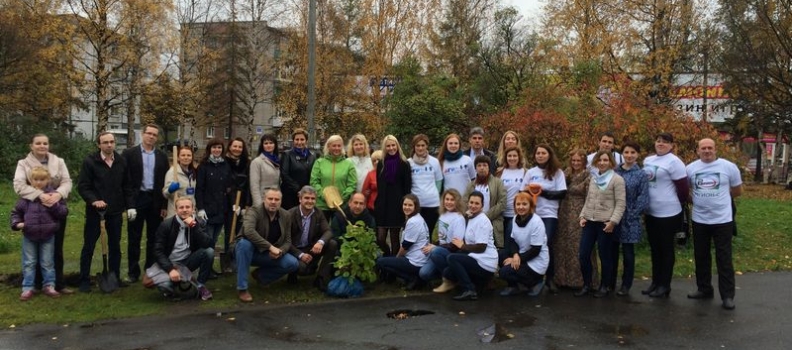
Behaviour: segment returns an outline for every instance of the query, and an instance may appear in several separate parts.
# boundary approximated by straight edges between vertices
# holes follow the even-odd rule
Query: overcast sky
[[[533,19],[537,19],[541,7],[546,0],[503,0],[503,4],[514,6],[520,9],[521,13],[524,17]]]

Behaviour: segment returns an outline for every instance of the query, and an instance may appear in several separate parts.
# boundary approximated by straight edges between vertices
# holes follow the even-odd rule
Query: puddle
[[[487,327],[480,329],[477,333],[481,342],[484,343],[496,343],[508,340],[509,339],[514,338],[514,335],[508,331],[509,330],[499,323],[495,323]]]
[[[385,315],[389,318],[399,320],[403,320],[408,318],[434,314],[434,312],[426,310],[415,310],[403,309],[401,310],[397,310],[389,312]]]

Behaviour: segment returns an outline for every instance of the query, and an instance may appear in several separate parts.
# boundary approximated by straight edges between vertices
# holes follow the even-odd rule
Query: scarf
[[[292,151],[297,155],[303,159],[305,159],[308,157],[309,153],[309,150],[306,146],[306,148],[293,148]]]
[[[386,154],[385,156],[383,173],[384,171],[384,177],[387,183],[392,184],[396,183],[397,175],[399,169],[400,161],[400,157],[398,151],[394,155]]]
[[[614,173],[612,169],[609,169],[609,170],[602,174],[600,174],[596,175],[595,179],[597,186],[600,190],[604,191],[607,187],[612,178]]]
[[[454,153],[452,153],[447,150],[445,150],[444,153],[444,160],[453,161],[455,161],[461,158],[463,154],[464,153],[460,150]]]
[[[210,162],[214,164],[222,163],[226,160],[221,156],[217,157],[213,155],[210,154],[208,159],[209,161]]]
[[[529,214],[525,216],[523,216],[517,215],[515,218],[515,222],[519,227],[524,228],[531,219],[533,215],[534,214]]]
[[[486,185],[488,184],[489,176],[490,175],[484,176],[477,175],[475,180],[475,184],[478,185]]]
[[[427,155],[422,157],[418,156],[417,154],[413,154],[412,158],[416,165],[424,165],[428,163],[429,156],[427,152]]]
[[[280,165],[280,160],[277,154],[275,154],[268,152],[265,151],[261,154],[268,159],[277,167]]]

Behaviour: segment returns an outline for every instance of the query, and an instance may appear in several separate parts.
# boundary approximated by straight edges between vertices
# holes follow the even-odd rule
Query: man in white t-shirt
[[[616,167],[620,166],[624,162],[622,155],[618,152],[614,150],[615,143],[615,139],[614,135],[610,132],[606,132],[601,135],[599,143],[599,147],[598,151],[605,151],[612,152]],[[593,152],[587,156],[587,167],[589,171],[595,176],[599,173],[598,172],[597,168],[593,163],[593,158],[597,152]]]
[[[687,295],[690,299],[711,299],[714,295],[711,279],[711,258],[710,243],[714,242],[719,291],[724,309],[731,310],[735,308],[733,300],[735,293],[735,274],[732,259],[732,238],[735,226],[732,199],[740,195],[742,191],[742,184],[740,171],[734,163],[717,157],[714,139],[705,138],[699,141],[697,152],[700,159],[688,165],[686,170],[691,189],[693,230],[697,291]]]

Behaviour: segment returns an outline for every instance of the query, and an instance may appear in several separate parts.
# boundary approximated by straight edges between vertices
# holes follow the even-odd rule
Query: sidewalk
[[[574,298],[568,289],[556,295],[500,297],[495,293],[489,293],[476,302],[458,302],[451,300],[451,295],[426,295],[378,300],[344,300],[319,304],[258,307],[239,312],[203,313],[187,315],[116,320],[64,327],[59,325],[33,325],[0,331],[0,349],[263,349],[282,349],[298,347],[302,349],[470,349],[488,346],[505,349],[612,349],[621,345],[633,349],[784,349],[792,347],[792,272],[746,274],[737,278],[736,310],[722,310],[718,295],[712,300],[698,301],[686,299],[686,293],[695,289],[694,280],[674,279],[670,299],[652,299],[639,294],[649,281],[637,281],[629,297]],[[482,345],[476,331],[498,323],[499,342]],[[385,314],[398,309],[425,310],[435,313],[401,320],[389,319]]]

